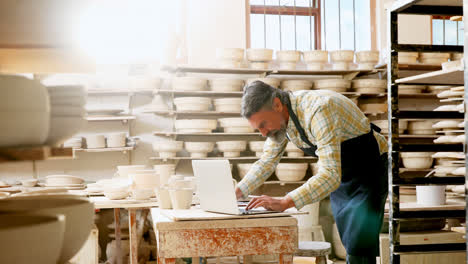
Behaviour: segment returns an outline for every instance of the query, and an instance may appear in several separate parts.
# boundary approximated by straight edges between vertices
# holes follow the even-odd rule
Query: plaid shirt
[[[290,94],[291,108],[296,114],[301,125],[305,131],[306,135],[311,143],[317,146],[316,154],[318,158],[319,172],[298,188],[287,194],[294,202],[297,210],[308,204],[322,200],[339,187],[341,180],[341,142],[370,132],[370,123],[367,118],[353,102],[341,94],[326,90],[313,90],[311,91],[298,91]],[[262,156],[253,166],[238,186],[245,196],[252,192],[271,176],[284,153],[288,140],[285,139],[282,143],[277,143],[268,138],[265,143]],[[287,126],[287,133],[291,141],[298,147],[310,147],[302,141],[291,117]],[[381,134],[374,132],[381,154],[387,152],[387,141]]]

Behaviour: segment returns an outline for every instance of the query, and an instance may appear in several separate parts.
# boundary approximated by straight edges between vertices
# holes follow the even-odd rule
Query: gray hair
[[[289,96],[288,92],[283,91],[279,89],[273,87],[261,81],[254,81],[244,87],[244,91],[242,99],[241,110],[242,117],[249,118],[254,114],[262,110],[268,110],[272,109],[273,102],[274,98],[279,98],[282,104],[286,104],[289,100]]]

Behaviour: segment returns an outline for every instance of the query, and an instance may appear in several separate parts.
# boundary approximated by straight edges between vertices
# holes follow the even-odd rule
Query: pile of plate
[[[432,155],[435,160],[435,176],[443,177],[448,176],[465,176],[466,171],[464,166],[465,162],[465,155],[461,152],[438,152]]]
[[[84,179],[80,177],[69,175],[50,175],[45,177],[45,182],[44,187],[53,188],[63,188],[72,190],[83,189],[86,187],[84,183]]]
[[[216,54],[217,62],[218,66],[222,68],[238,68],[242,67],[242,65],[244,58],[244,49],[240,48],[219,48],[216,50]]]
[[[360,93],[385,93],[387,89],[387,80],[375,79],[358,79],[352,81],[352,87],[355,92]]]

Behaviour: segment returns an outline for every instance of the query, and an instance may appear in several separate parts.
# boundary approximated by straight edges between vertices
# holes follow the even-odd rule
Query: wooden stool
[[[304,242],[299,242],[299,246],[297,252],[296,250],[295,256],[311,257],[315,257],[316,259],[316,264],[326,264],[327,262],[327,257],[331,252],[331,247],[330,243],[326,242],[302,241]]]

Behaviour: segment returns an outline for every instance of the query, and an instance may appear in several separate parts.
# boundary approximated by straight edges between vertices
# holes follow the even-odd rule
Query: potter
[[[245,197],[259,187],[273,173],[285,150],[288,142],[291,142],[307,154],[319,158],[318,172],[305,183],[282,198],[275,198],[264,196],[253,198],[247,207],[249,209],[260,207],[277,211],[283,211],[291,207],[302,208],[306,205],[318,202],[331,194],[332,211],[335,217],[339,233],[348,254],[347,263],[374,263],[379,253],[379,233],[383,220],[384,206],[388,193],[387,172],[387,140],[379,133],[380,129],[371,123],[351,100],[338,93],[327,90],[319,90],[288,92],[277,89],[260,81],[255,81],[245,87],[242,102],[242,114],[249,122],[252,128],[258,129],[263,136],[267,137],[261,158],[253,165],[236,188],[237,199]]]

